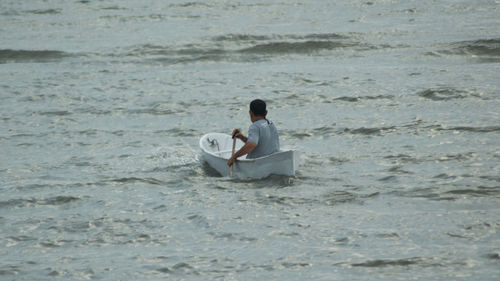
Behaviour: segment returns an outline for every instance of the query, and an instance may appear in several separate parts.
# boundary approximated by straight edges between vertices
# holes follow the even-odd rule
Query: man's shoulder
[[[256,122],[252,123],[249,127],[249,129],[253,129],[258,128],[258,125],[256,123],[258,122]]]
[[[258,135],[260,131],[259,127],[256,123],[255,121],[254,123],[252,123],[249,127],[248,132],[249,136],[252,135],[258,134],[256,135]]]

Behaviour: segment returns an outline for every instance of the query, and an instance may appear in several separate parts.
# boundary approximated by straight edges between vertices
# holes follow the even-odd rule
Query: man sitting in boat
[[[240,157],[247,154],[247,159],[257,158],[272,154],[279,151],[279,138],[277,130],[274,124],[266,118],[267,113],[266,104],[263,100],[257,99],[251,102],[249,111],[250,117],[252,123],[249,128],[248,133],[248,137],[246,137],[241,133],[239,129],[234,129],[232,133],[233,138],[236,137],[243,141],[246,144],[240,149],[228,160],[227,165],[230,166]]]

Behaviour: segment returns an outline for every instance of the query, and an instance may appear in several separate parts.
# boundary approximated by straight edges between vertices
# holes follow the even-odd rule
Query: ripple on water
[[[10,208],[14,207],[19,208],[34,206],[41,206],[48,205],[55,206],[62,205],[70,203],[81,200],[84,198],[73,196],[54,196],[56,197],[42,198],[29,198],[23,199],[25,198],[12,199],[5,201],[0,201],[0,208]]]

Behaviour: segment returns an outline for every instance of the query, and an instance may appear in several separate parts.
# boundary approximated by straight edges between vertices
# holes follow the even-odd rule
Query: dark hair
[[[254,115],[259,116],[265,116],[267,112],[266,107],[266,103],[262,100],[258,99],[254,99],[250,104],[250,109]]]

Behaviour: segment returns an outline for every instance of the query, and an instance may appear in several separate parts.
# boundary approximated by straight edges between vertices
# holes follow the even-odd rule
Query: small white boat
[[[258,179],[266,177],[272,174],[277,175],[293,176],[298,166],[298,151],[290,150],[284,151],[282,150],[267,156],[253,159],[246,159],[246,155],[239,158],[233,165],[233,177],[238,178],[247,178]],[[223,176],[230,176],[230,169],[227,165],[227,161],[231,157],[233,141],[231,135],[219,133],[210,133],[205,135],[201,138],[199,143],[202,151],[203,160]],[[244,144],[241,140],[237,139],[235,151],[238,151]]]

